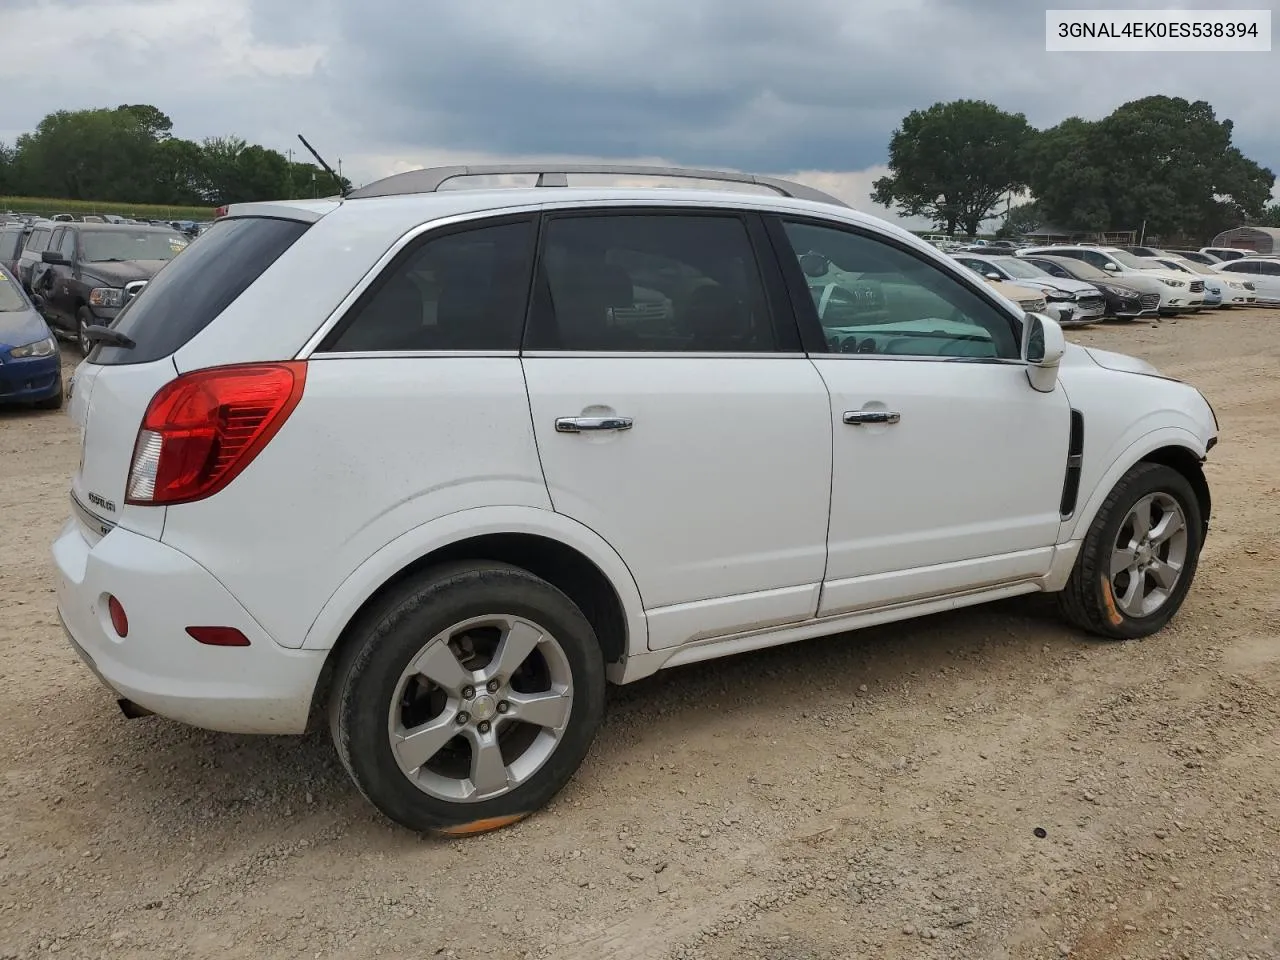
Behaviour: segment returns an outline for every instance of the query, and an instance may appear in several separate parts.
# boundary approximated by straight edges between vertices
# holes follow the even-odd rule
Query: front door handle
[[[843,422],[848,425],[879,424],[898,424],[901,418],[899,412],[874,410],[861,410],[859,411],[846,411],[843,416]]]
[[[627,417],[609,416],[610,417],[572,417],[558,418],[555,422],[556,431],[562,433],[576,433],[592,431],[619,431],[632,429],[633,423],[632,419]]]

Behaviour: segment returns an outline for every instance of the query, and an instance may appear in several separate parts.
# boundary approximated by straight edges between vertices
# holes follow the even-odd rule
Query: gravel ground
[[[1280,955],[1280,700],[1280,380],[1280,312],[1254,309],[1148,324],[1108,324],[1068,334],[1074,340],[1136,354],[1201,387],[1216,407],[1224,435],[1207,468],[1215,496],[1214,522],[1194,591],[1169,629],[1142,643],[1095,642],[1060,625],[1035,597],[669,671],[611,695],[608,719],[582,771],[548,810],[504,831],[459,842],[419,837],[390,826],[367,807],[338,768],[326,737],[254,738],[203,733],[154,718],[128,721],[66,646],[56,622],[47,548],[67,513],[66,484],[77,454],[70,422],[60,414],[0,412],[0,957],[375,957],[786,960],[929,958],[1268,958]]]

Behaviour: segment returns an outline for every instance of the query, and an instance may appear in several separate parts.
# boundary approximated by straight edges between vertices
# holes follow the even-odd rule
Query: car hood
[[[1112,371],[1153,376],[1163,376],[1157,368],[1148,362],[1139,358],[1124,354],[1092,347],[1085,347],[1077,345],[1071,345],[1079,353],[1082,360],[1086,357],[1098,365]],[[1069,347],[1068,354],[1073,351]]]
[[[150,280],[169,260],[135,260],[131,261],[84,263],[81,274],[86,278],[93,277],[110,286],[121,286],[126,283],[138,280]]]
[[[50,333],[48,326],[36,310],[28,308],[20,311],[0,312],[0,353],[10,348],[24,346],[48,337]]]
[[[1034,281],[1044,287],[1051,287],[1078,295],[1095,296],[1100,292],[1094,284],[1080,280],[1050,276]],[[1019,280],[1020,283],[1029,283],[1033,281],[1027,280]]]

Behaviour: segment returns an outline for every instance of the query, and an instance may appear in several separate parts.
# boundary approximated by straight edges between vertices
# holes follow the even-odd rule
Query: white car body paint
[[[148,363],[80,366],[69,413],[86,430],[85,457],[70,486],[83,505],[53,544],[59,610],[78,647],[113,690],[160,715],[213,729],[269,733],[302,732],[327,655],[364,602],[405,567],[460,540],[496,534],[537,535],[579,552],[607,578],[623,609],[625,654],[608,668],[614,682],[629,682],[668,666],[1060,586],[1067,580],[1083,535],[1110,487],[1139,458],[1168,445],[1202,458],[1218,433],[1211,409],[1194,387],[1158,377],[1143,362],[1068,346],[1051,392],[1032,390],[1023,362],[967,363],[797,353],[727,359],[576,355],[310,355],[321,337],[412,238],[441,225],[512,212],[637,206],[791,213],[852,226],[905,248],[1021,321],[1017,307],[941,252],[903,230],[851,210],[814,202],[716,191],[575,189],[444,191],[428,195],[247,205],[230,214],[300,219],[312,225],[261,277],[169,358]],[[296,359],[308,363],[303,397],[278,434],[230,485],[207,499],[165,507],[124,505],[124,488],[141,418],[155,392],[178,374],[215,365]],[[1076,509],[1065,519],[1059,509],[1072,408],[1085,418],[1084,466]],[[603,407],[635,419],[635,429],[601,438],[559,434],[552,421]],[[252,643],[232,650],[203,647],[183,632],[196,621],[239,628]],[[893,428],[846,425],[846,411],[885,408],[902,414]],[[112,633],[106,595],[119,596],[130,616],[128,637]]]

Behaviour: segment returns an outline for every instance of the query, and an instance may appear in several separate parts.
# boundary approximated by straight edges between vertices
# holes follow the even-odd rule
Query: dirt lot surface
[[[70,422],[60,414],[0,412],[0,957],[351,957],[810,960],[845,958],[1272,958],[1280,948],[1280,311],[1248,310],[1149,324],[1106,325],[1069,334],[1081,342],[1134,353],[1201,387],[1217,409],[1224,435],[1207,468],[1216,499],[1213,527],[1189,602],[1167,631],[1142,643],[1095,642],[1060,625],[1037,600],[1001,604],[666,672],[612,695],[607,722],[583,769],[551,808],[505,831],[459,842],[420,838],[390,826],[368,808],[338,768],[327,738],[251,738],[203,733],[154,718],[128,721],[64,643],[55,615],[47,548],[67,513],[66,484],[78,454]]]

